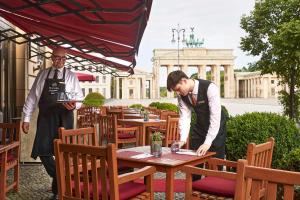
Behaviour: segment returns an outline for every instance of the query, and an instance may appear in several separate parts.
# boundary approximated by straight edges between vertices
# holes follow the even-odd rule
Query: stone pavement
[[[221,100],[221,104],[225,106],[231,116],[240,115],[249,112],[269,112],[282,113],[282,107],[279,103],[277,99],[273,98],[268,99],[258,98],[248,98],[232,99],[228,99],[222,98]],[[119,105],[129,106],[133,104],[141,104],[145,106],[147,106],[152,102],[165,102],[172,103],[177,105],[177,99],[175,98],[162,98],[158,99],[106,99],[105,104],[110,106]]]
[[[18,193],[13,192],[9,192],[7,196],[6,200],[51,200],[52,193],[48,191],[51,186],[51,179],[47,174],[44,168],[41,164],[22,164],[20,171],[20,187]],[[155,193],[155,200],[165,199],[165,193]],[[184,199],[184,193],[176,193],[175,200]],[[154,178],[165,178],[165,173],[156,173]],[[176,174],[176,178],[184,178],[184,174],[180,172]]]

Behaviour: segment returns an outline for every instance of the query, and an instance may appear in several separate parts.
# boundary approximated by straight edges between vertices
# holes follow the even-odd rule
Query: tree
[[[284,86],[287,85],[289,89],[288,91],[282,91],[281,94],[280,100],[284,107],[285,114],[289,116],[292,119],[299,120],[300,101],[299,94],[296,90],[296,88],[300,88],[300,17],[300,0],[263,0],[256,3],[254,9],[248,17],[244,15],[241,19],[241,27],[246,31],[247,35],[241,38],[241,49],[251,55],[260,57],[259,61],[253,64],[257,70],[261,70],[262,74],[275,73],[281,78],[280,84]]]

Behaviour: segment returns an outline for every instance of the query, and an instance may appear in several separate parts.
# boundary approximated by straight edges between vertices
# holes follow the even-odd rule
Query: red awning
[[[79,81],[95,81],[95,77],[93,75],[89,74],[82,73],[76,72],[75,71],[76,76],[77,76]]]
[[[79,0],[75,1],[63,0],[59,1],[55,0],[40,1],[34,0],[13,0],[15,1],[0,0],[0,15],[27,33],[23,38],[27,39],[31,36],[35,36],[33,41],[40,44],[49,46],[54,45],[66,45],[76,49],[82,53],[98,53],[106,57],[115,57],[130,62],[131,67],[135,65],[135,57],[150,14],[152,0],[130,0],[122,1],[100,0]],[[122,66],[122,69],[128,71],[130,68]]]

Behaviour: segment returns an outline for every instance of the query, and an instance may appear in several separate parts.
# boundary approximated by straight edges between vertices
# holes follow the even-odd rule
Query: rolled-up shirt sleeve
[[[211,83],[208,88],[207,93],[208,100],[209,104],[210,116],[210,124],[206,138],[204,142],[204,144],[211,145],[213,141],[216,137],[218,133],[220,127],[221,113],[221,104],[219,90],[217,86],[213,83]]]
[[[184,102],[180,96],[178,96],[178,100],[180,116],[179,123],[180,141],[186,142],[189,135],[191,119],[191,108]]]
[[[41,94],[40,87],[43,87],[44,84],[41,84],[41,77],[42,71],[40,71],[36,78],[34,82],[26,99],[25,103],[23,107],[23,121],[25,122],[29,122],[33,112],[37,106],[37,104],[39,100]]]

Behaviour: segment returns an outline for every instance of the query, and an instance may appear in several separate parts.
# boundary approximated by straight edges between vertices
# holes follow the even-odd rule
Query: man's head
[[[179,70],[175,71],[174,71],[169,74],[167,80],[167,87],[168,91],[174,91],[179,95],[185,96],[190,92],[190,88],[191,88],[189,79],[187,75],[183,72]]]
[[[52,58],[53,66],[53,67],[58,68],[62,68],[64,66],[66,59],[66,49],[62,48],[63,47],[59,47],[55,49],[54,48],[52,55],[51,60]]]

